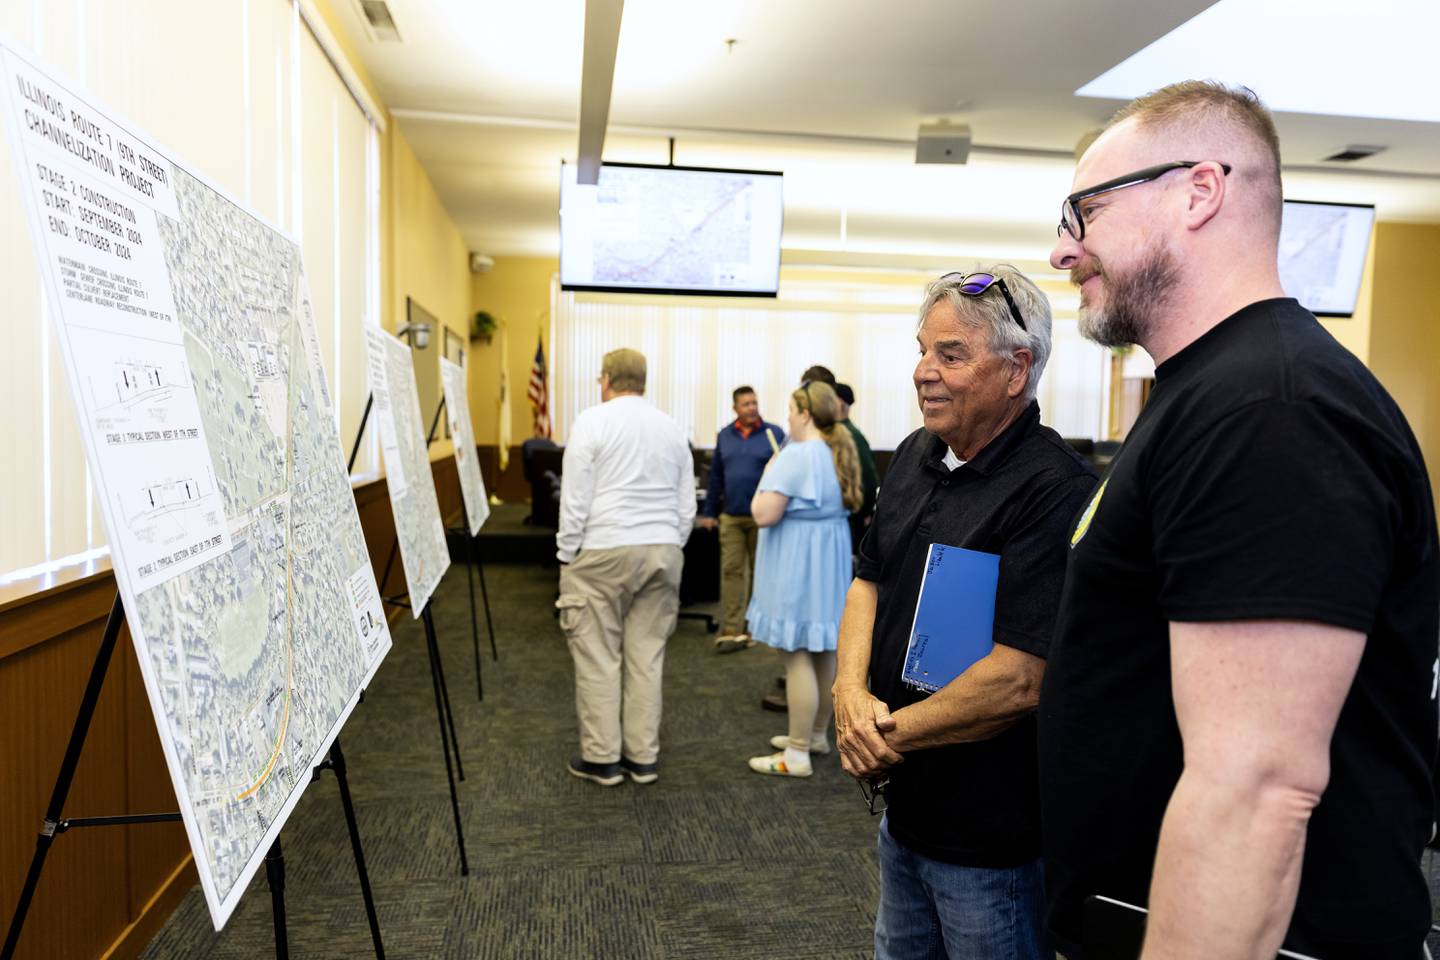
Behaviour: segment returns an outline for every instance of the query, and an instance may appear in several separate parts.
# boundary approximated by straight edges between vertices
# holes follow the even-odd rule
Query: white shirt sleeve
[[[558,560],[563,563],[570,563],[582,547],[586,525],[590,512],[594,489],[594,466],[595,446],[590,436],[587,419],[581,416],[574,425],[562,458],[561,499],[559,513],[559,526],[556,537]]]
[[[683,548],[691,535],[697,510],[697,506],[693,456],[687,443],[682,438],[680,442],[681,458],[680,475],[678,479],[678,524],[679,544]]]

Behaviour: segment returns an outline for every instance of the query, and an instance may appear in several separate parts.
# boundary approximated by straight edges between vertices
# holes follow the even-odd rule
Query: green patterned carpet
[[[483,660],[485,700],[476,701],[465,569],[451,568],[435,600],[436,618],[467,778],[458,788],[472,875],[461,878],[422,630],[407,617],[397,625],[394,648],[341,735],[387,954],[391,958],[801,958],[869,956],[877,890],[873,821],[835,755],[818,759],[810,780],[766,778],[747,771],[746,758],[769,751],[768,737],[784,730],[784,716],[760,710],[759,701],[780,671],[780,658],[762,648],[716,657],[701,623],[682,620],[667,655],[660,782],[604,789],[568,775],[564,765],[577,751],[570,657],[550,609],[555,591],[555,570],[494,564],[486,569],[501,661]],[[291,957],[363,957],[373,954],[335,779],[329,773],[308,789],[283,832]],[[261,958],[275,955],[270,900],[262,869],[224,931],[215,934],[198,887],[191,891],[145,953],[144,958]]]

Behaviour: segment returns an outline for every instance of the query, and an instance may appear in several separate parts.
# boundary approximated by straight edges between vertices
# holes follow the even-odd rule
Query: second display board
[[[398,543],[404,569],[412,615],[419,618],[451,561],[430,465],[425,423],[420,407],[410,348],[378,327],[366,327],[366,338],[369,380],[373,398]]]
[[[457,469],[471,537],[477,535],[491,512],[479,465],[474,433],[469,413],[466,368],[442,356],[440,363],[447,415],[453,439]]]

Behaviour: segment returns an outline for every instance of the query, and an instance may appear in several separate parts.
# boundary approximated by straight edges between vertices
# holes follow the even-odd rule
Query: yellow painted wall
[[[398,128],[392,127],[389,136],[389,161],[386,179],[392,191],[392,288],[388,294],[390,313],[387,324],[392,330],[405,322],[407,296],[412,297],[454,331],[467,337],[471,298],[471,274],[468,267],[468,247],[443,206],[429,178]]]
[[[500,257],[488,273],[473,275],[471,290],[471,312],[485,310],[506,327],[507,337],[496,336],[489,345],[482,341],[471,342],[470,392],[472,420],[479,444],[495,444],[498,434],[499,371],[503,365],[508,373],[511,395],[511,443],[517,445],[533,435],[531,409],[526,399],[526,388],[538,338],[544,336],[547,364],[551,358],[549,335],[551,279],[558,273],[558,259],[551,257]],[[501,357],[502,339],[508,342],[507,356]]]
[[[1368,298],[1370,318],[1369,366],[1402,408],[1423,450],[1433,489],[1440,499],[1440,403],[1440,377],[1435,373],[1440,366],[1440,275],[1435,266],[1440,260],[1440,225],[1381,223],[1376,228],[1372,249],[1375,282]]]
[[[1354,314],[1351,318],[1319,318],[1322,325],[1344,346],[1357,356],[1362,362],[1369,363],[1372,335],[1372,291],[1374,287],[1376,244],[1372,235],[1372,242],[1368,252]]]
[[[468,248],[394,119],[387,112],[386,129],[381,138],[381,325],[392,333],[406,322],[406,297],[411,297],[463,339],[467,338],[471,298]],[[333,0],[311,0],[363,85],[377,104],[382,102],[378,90],[348,36],[334,15]],[[430,451],[432,461],[454,453],[442,426]],[[443,353],[444,332],[435,330],[426,356],[431,359]],[[426,402],[422,385],[422,413],[428,425],[435,409]],[[437,365],[431,385],[438,399],[439,378]],[[472,420],[479,412],[472,408]]]
[[[394,124],[387,135],[388,163],[384,165],[384,179],[389,187],[390,230],[389,289],[381,292],[390,312],[382,320],[388,329],[395,330],[406,321],[406,297],[410,297],[465,341],[471,309],[471,276],[468,264],[468,248],[406,140]],[[426,376],[429,380],[430,397],[439,398],[438,356],[443,352],[443,331],[434,330],[428,350],[416,354],[436,366],[416,373],[420,383],[422,414],[428,424],[434,413],[433,403],[427,401]],[[430,450],[431,460],[454,453],[442,426]],[[472,364],[471,379],[476,374]]]

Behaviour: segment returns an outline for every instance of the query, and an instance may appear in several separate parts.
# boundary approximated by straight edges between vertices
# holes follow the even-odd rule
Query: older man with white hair
[[[879,829],[880,895],[875,932],[876,958],[1003,958],[1019,960],[1053,957],[1041,934],[1040,814],[1036,773],[1035,708],[1063,578],[1067,527],[1094,487],[1094,471],[1056,432],[1042,425],[1035,392],[1050,349],[1050,307],[1043,293],[1016,269],[998,264],[974,273],[944,275],[929,285],[922,306],[914,381],[925,424],[897,447],[865,538],[839,630],[838,669],[833,691],[837,736],[844,769],[863,782],[873,813],[889,803]],[[931,695],[901,677],[933,544],[999,555],[989,653]],[[928,597],[951,617],[962,613],[955,596],[931,582]],[[937,633],[927,641],[936,647],[959,642],[959,637]]]

